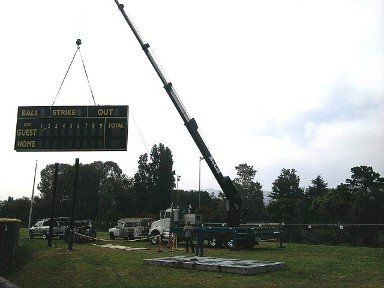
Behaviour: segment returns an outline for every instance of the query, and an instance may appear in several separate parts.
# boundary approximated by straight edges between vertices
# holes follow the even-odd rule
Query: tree
[[[362,190],[367,191],[368,189],[383,188],[384,186],[384,178],[379,176],[381,175],[373,170],[372,167],[368,166],[360,166],[351,168],[352,173],[351,178],[346,180],[347,183],[351,189],[355,191]]]
[[[242,199],[243,203],[243,219],[249,221],[259,221],[264,219],[265,213],[265,208],[263,200],[263,196],[262,185],[258,182],[253,180],[257,171],[253,167],[245,163],[243,163],[236,166],[237,173],[238,177],[234,179],[234,183]]]
[[[295,199],[299,198],[302,194],[302,189],[299,188],[300,181],[300,177],[296,173],[296,169],[287,169],[283,168],[280,175],[278,177],[272,184],[272,192],[270,196],[273,200],[284,199]]]
[[[332,189],[320,196],[314,198],[310,208],[313,213],[315,220],[319,221],[335,223],[335,222],[358,223],[383,223],[384,219],[384,179],[377,173],[373,171],[372,167],[365,166],[351,167],[352,174],[350,179],[346,179],[346,183],[339,184],[336,189]]]
[[[147,154],[141,155],[138,162],[138,170],[134,177],[134,194],[137,205],[136,206],[137,213],[148,213],[157,215],[159,211],[170,206],[170,202],[171,192],[175,185],[173,166],[172,151],[161,143],[158,145],[154,145],[151,150],[150,161]]]
[[[314,209],[311,208],[311,205],[319,198],[323,197],[328,191],[328,185],[323,179],[320,174],[316,178],[311,181],[312,185],[309,186],[306,190],[304,197],[303,212],[302,210],[303,216],[303,220],[306,222],[312,222],[317,218],[318,218],[316,214]]]
[[[307,190],[307,195],[311,198],[319,197],[324,195],[328,190],[328,185],[319,174],[316,178],[311,181],[312,185],[313,186],[309,186]]]
[[[314,198],[311,204],[310,209],[314,215],[313,220],[318,222],[327,223],[347,223],[351,222],[351,210],[353,198],[348,186],[344,184],[339,184],[336,189],[330,189],[324,194],[320,196]]]
[[[271,200],[268,206],[268,210],[269,214],[274,221],[280,221],[292,223],[294,222],[299,223],[303,221],[302,215],[304,199],[304,194],[303,189],[299,188],[300,178],[296,173],[296,169],[282,169],[281,173],[278,177],[273,183],[272,188],[272,192],[270,196]]]
[[[151,181],[150,170],[148,163],[148,156],[145,152],[145,154],[139,156],[138,166],[138,170],[134,176],[134,185],[133,183],[134,191],[134,198],[136,214],[139,212],[143,213],[148,212],[148,201],[151,201],[150,196],[151,191],[153,185]]]
[[[122,172],[118,165],[111,161],[103,162],[97,161],[89,164],[80,164],[79,169],[77,200],[77,218],[82,219],[93,219],[97,218],[110,220],[114,221],[126,212],[119,209],[126,206],[130,203],[125,195],[129,194],[129,189],[131,189],[132,183]],[[67,164],[59,164],[56,209],[56,216],[69,216],[72,208],[72,200],[74,173],[74,166]],[[41,193],[39,202],[48,212],[50,209],[50,204],[52,200],[52,188],[54,169],[54,165],[51,164],[46,166],[41,172],[41,180],[37,187]],[[42,212],[43,217],[49,216]],[[121,203],[124,199],[125,203]]]
[[[98,161],[88,164],[80,164],[79,171],[77,197],[77,219],[97,219],[112,222],[122,217],[138,215],[156,214],[162,209],[169,207],[171,192],[175,185],[172,154],[169,148],[161,144],[153,146],[149,160],[147,154],[141,155],[138,162],[138,169],[133,178],[127,177],[116,163],[111,161],[102,162]],[[75,170],[74,165],[64,164],[59,164],[56,206],[55,211],[56,217],[70,215],[72,208],[73,183]],[[37,185],[41,195],[34,198],[34,219],[49,217],[50,205],[52,200],[54,168],[54,164],[48,164],[41,172],[41,182]],[[0,215],[16,217],[24,219],[28,215],[29,203],[28,198],[15,200],[12,198],[6,201],[0,202]]]
[[[69,216],[71,209],[72,205],[71,200],[73,188],[74,169],[72,165],[60,163],[58,167],[57,184],[55,215],[60,216]],[[55,164],[49,164],[40,172],[41,180],[37,187],[41,194],[40,195],[43,204],[48,213],[50,210],[50,203],[52,202],[53,182],[55,168]]]
[[[24,225],[28,224],[29,211],[30,203],[30,199],[26,197],[18,198],[20,199],[15,199],[12,197],[8,197],[8,199],[4,201],[0,202],[0,218],[15,218],[21,220]]]
[[[206,191],[200,191],[201,201],[201,207],[198,207],[198,199],[199,191],[192,190],[188,191],[180,190],[172,190],[171,195],[172,203],[177,206],[184,210],[189,207],[191,207],[191,212],[193,213],[202,215],[203,222],[224,222],[225,206],[224,197],[221,193],[217,196],[212,193],[210,194]]]
[[[353,196],[352,215],[353,221],[357,223],[380,223],[384,222],[384,178],[382,177],[369,166],[360,166],[351,168],[352,173],[351,178],[345,180]]]
[[[156,145],[153,146],[151,152],[151,163],[149,164],[153,186],[151,206],[150,212],[158,212],[162,209],[167,208],[170,204],[170,198],[172,189],[175,187],[175,171],[173,171],[173,162],[172,153],[169,148],[164,146],[161,142],[158,146]]]

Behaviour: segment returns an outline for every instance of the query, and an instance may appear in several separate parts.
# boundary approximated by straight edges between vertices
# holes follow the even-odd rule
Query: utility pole
[[[205,158],[200,156],[199,159],[199,180],[198,185],[199,183],[198,190],[198,206],[200,209],[201,201],[201,161]]]
[[[30,232],[31,223],[32,211],[33,207],[34,193],[35,183],[37,167],[37,162],[38,162],[36,159],[34,174],[33,184],[31,200],[29,215],[28,230],[28,236]]]

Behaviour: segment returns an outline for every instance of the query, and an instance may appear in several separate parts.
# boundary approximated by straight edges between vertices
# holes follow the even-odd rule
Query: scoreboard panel
[[[128,106],[19,106],[18,111],[16,129],[15,145],[14,149],[17,151],[28,151],[32,152],[43,151],[127,151],[128,125]]]

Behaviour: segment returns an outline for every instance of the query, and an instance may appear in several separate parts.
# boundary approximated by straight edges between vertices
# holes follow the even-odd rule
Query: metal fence
[[[384,224],[295,224],[273,223],[252,223],[245,226],[258,227],[278,227],[281,231],[283,242],[287,242],[313,244],[344,245],[376,247],[384,247]]]

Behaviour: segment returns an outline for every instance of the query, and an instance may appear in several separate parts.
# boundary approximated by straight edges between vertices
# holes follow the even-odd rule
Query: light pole
[[[180,175],[176,175],[176,190],[178,190],[178,183],[180,180],[181,176]]]
[[[36,160],[34,173],[34,177],[32,191],[31,201],[29,214],[28,229],[28,235],[30,235],[31,220],[32,214],[33,204],[34,196],[34,192],[36,176],[37,165],[38,161]]]
[[[200,209],[201,201],[201,161],[205,158],[200,156],[199,159],[199,181],[198,185],[199,183],[198,195],[199,199],[198,197],[198,205]]]

